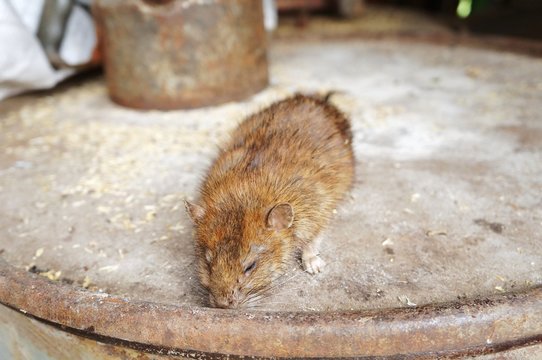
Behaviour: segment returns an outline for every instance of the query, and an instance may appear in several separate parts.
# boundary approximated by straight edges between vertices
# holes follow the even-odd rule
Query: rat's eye
[[[254,269],[256,265],[256,261],[254,261],[248,265],[244,270],[244,273],[247,274],[249,273]]]

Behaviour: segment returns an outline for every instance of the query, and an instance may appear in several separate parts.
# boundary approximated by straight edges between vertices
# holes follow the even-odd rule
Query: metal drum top
[[[87,332],[158,347],[218,353],[270,356],[352,356],[442,352],[449,353],[496,350],[540,340],[542,261],[540,242],[542,170],[542,124],[538,115],[542,101],[540,59],[491,51],[393,41],[369,42],[352,41],[310,42],[276,42],[271,49],[271,75],[274,85],[248,101],[192,111],[142,113],[121,108],[109,102],[102,79],[93,79],[58,90],[52,95],[30,95],[2,103],[0,174],[0,250],[11,265],[38,273],[42,277],[1,265],[0,301],[36,316]],[[322,255],[329,264],[324,274],[312,277],[293,266],[286,282],[257,309],[227,311],[202,308],[203,297],[197,290],[193,260],[191,226],[184,213],[181,200],[195,195],[195,189],[221,142],[244,116],[296,91],[322,91],[339,90],[333,101],[351,117],[355,134],[357,180],[350,197],[341,204],[325,237]]]

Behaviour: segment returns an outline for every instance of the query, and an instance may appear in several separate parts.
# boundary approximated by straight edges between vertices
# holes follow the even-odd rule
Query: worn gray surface
[[[542,118],[542,60],[522,56],[481,50],[386,41],[289,42],[277,42],[272,46],[271,65],[272,86],[246,102],[190,111],[140,112],[119,107],[108,100],[104,83],[100,77],[66,85],[54,92],[19,97],[0,104],[0,252],[11,264],[21,267],[33,265],[50,277],[133,298],[201,306],[202,299],[195,288],[191,227],[182,207],[182,199],[194,196],[198,183],[227,133],[248,114],[296,91],[342,91],[332,100],[352,118],[358,177],[352,193],[337,210],[335,220],[326,233],[321,256],[329,263],[324,274],[310,276],[293,265],[289,280],[260,307],[277,310],[326,310],[394,307],[445,301],[524,288],[542,283]]]

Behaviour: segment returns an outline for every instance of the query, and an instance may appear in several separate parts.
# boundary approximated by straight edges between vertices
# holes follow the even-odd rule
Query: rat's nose
[[[211,305],[212,305],[219,308],[237,308],[239,304],[239,303],[238,299],[234,296],[216,296],[210,295]]]

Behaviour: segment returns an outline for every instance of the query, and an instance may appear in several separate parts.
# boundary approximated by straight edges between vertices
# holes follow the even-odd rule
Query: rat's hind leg
[[[318,236],[306,244],[302,249],[302,262],[304,270],[311,274],[316,274],[321,272],[326,265],[325,261],[321,259],[319,252],[320,243],[322,239],[321,236]]]

